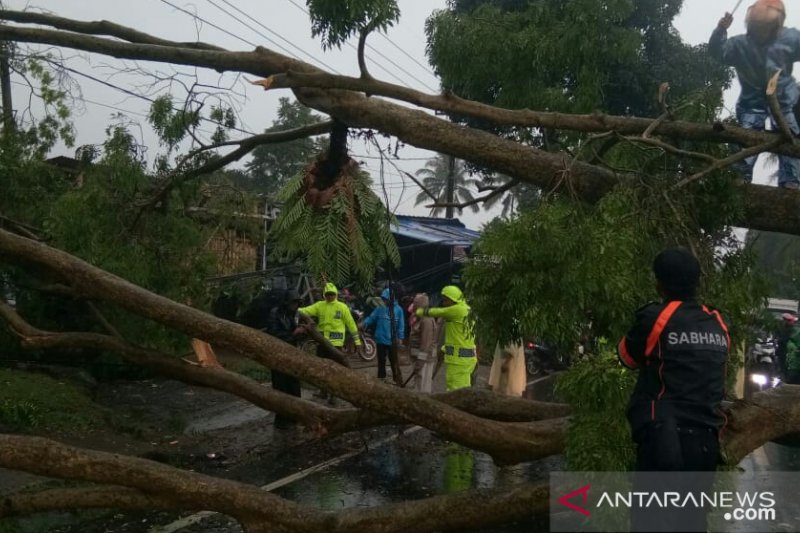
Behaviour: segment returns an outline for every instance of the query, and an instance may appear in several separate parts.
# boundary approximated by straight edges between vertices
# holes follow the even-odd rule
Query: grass
[[[0,368],[0,425],[16,430],[32,430],[37,428],[63,430],[83,430],[103,425],[105,411],[91,400],[82,388],[67,381],[54,379],[41,374]]]

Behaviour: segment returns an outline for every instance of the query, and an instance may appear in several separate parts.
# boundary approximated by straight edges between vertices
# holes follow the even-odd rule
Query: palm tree
[[[541,193],[539,189],[526,183],[519,183],[508,190],[492,197],[483,202],[484,209],[489,210],[498,205],[502,206],[500,217],[504,219],[510,218],[514,214],[524,209],[531,209],[537,206]],[[509,185],[513,178],[504,174],[495,174],[481,182],[482,186],[487,187],[501,188]]]
[[[447,203],[447,186],[451,171],[451,156],[440,154],[434,158],[427,161],[424,168],[417,170],[415,175],[421,178],[424,186],[437,200],[433,203],[442,204]],[[453,202],[459,204],[474,200],[473,188],[480,184],[479,180],[470,178],[463,161],[455,159],[452,165],[453,195]],[[433,202],[429,195],[423,191],[418,194],[415,201],[415,205]],[[446,211],[446,207],[435,207],[431,209],[430,216],[438,216]],[[468,207],[474,212],[478,212],[481,208],[476,203]],[[458,209],[460,215],[464,209]]]

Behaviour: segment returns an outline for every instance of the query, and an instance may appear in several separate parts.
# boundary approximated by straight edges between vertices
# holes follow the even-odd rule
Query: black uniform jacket
[[[707,427],[720,428],[725,422],[720,406],[725,393],[726,366],[730,344],[728,329],[719,312],[693,301],[670,301],[660,304],[656,303],[648,304],[637,311],[635,324],[618,345],[618,354],[621,361],[627,367],[640,370],[637,382],[628,407],[628,417],[634,437],[652,422],[673,422],[679,426]]]

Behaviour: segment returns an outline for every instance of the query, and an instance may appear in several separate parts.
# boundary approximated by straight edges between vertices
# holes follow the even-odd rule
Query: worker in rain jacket
[[[374,329],[374,337],[377,347],[378,366],[377,373],[378,379],[386,379],[386,360],[390,358],[393,341],[403,340],[405,336],[405,319],[403,309],[395,302],[391,302],[390,288],[382,290],[381,298],[384,304],[375,308],[369,316],[363,322],[363,327],[367,329]],[[392,305],[392,313],[394,317],[394,335],[390,323],[390,305]]]
[[[346,333],[350,333],[357,348],[361,350],[361,340],[359,336],[357,326],[348,306],[338,300],[338,288],[332,283],[326,283],[323,295],[324,299],[313,304],[299,309],[299,313],[303,316],[313,318],[316,322],[319,330],[323,337],[329,341],[331,345],[337,348],[343,347]],[[317,355],[321,357],[328,356],[323,346],[317,346]]]
[[[471,376],[477,364],[477,356],[475,340],[472,328],[468,321],[470,309],[466,302],[462,292],[457,286],[446,286],[441,290],[442,300],[441,307],[416,309],[416,317],[427,316],[444,319],[445,323],[444,330],[445,334],[444,343],[442,350],[446,367],[446,382],[448,391],[471,387]]]
[[[776,94],[782,114],[791,132],[796,136],[800,133],[794,110],[800,96],[796,81],[792,75],[793,62],[800,61],[800,31],[794,28],[784,28],[786,13],[782,0],[758,0],[748,9],[745,21],[747,33],[728,38],[727,31],[734,19],[729,12],[720,20],[710,39],[708,48],[711,55],[723,64],[734,67],[741,86],[741,93],[736,106],[736,117],[741,126],[748,129],[763,131],[770,112],[766,91],[768,81],[776,72],[781,71]],[[793,189],[800,187],[800,159],[779,155],[778,186]],[[751,182],[757,154],[738,164],[746,182]]]

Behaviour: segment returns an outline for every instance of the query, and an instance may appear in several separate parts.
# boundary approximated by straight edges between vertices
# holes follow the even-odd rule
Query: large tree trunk
[[[156,61],[275,77],[268,85],[292,88],[303,103],[328,114],[350,127],[372,128],[395,136],[405,143],[462,158],[547,190],[567,190],[577,197],[593,203],[621,182],[633,180],[635,176],[576,161],[569,155],[544,152],[489,133],[457,125],[436,116],[366,95],[382,95],[414,104],[420,108],[477,117],[497,124],[593,132],[615,131],[623,135],[659,135],[669,139],[733,143],[751,147],[761,145],[765,151],[770,140],[779,143],[768,148],[774,152],[800,156],[800,145],[780,139],[779,134],[759,133],[721,124],[707,125],[675,121],[661,121],[649,132],[654,120],[602,115],[568,115],[521,110],[505,110],[451,96],[435,96],[373,80],[330,75],[311,65],[260,47],[252,52],[232,52],[201,43],[189,45],[169,41],[106,22],[88,23],[36,14],[0,10],[0,18],[44,24],[71,31],[62,31],[0,25],[0,39],[67,47],[127,59]],[[800,235],[800,192],[755,185],[741,185],[745,199],[745,208],[737,225],[749,228]],[[95,37],[96,34],[109,35],[122,40]]]

